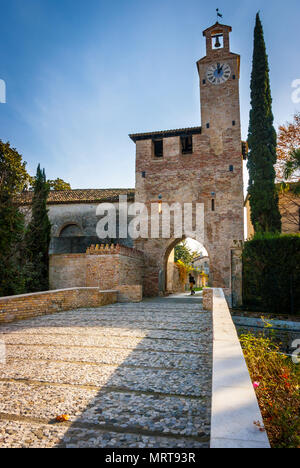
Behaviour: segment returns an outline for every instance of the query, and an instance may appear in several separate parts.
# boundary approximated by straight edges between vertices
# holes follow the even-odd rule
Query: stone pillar
[[[165,270],[163,269],[162,268],[159,272],[159,296],[163,296],[165,291]]]
[[[234,245],[231,250],[231,278],[232,300],[232,307],[235,308],[241,307],[243,302],[242,299],[242,261],[243,241],[234,241]]]
[[[213,308],[213,290],[212,288],[208,288],[203,290],[203,309],[207,311],[211,311]]]

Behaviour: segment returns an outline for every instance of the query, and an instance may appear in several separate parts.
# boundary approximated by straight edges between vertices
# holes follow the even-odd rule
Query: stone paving
[[[118,304],[97,309],[84,309],[45,316],[0,327],[0,339],[6,343],[6,364],[0,364],[0,447],[103,447],[204,448],[209,446],[210,428],[212,354],[212,326],[211,313],[203,311],[199,301],[179,300],[147,300],[139,304]],[[56,423],[55,418],[62,414],[69,414],[70,420],[64,423]]]

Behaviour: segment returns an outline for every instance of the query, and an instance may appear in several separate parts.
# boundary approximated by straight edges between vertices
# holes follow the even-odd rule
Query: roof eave
[[[222,24],[218,22],[217,22],[212,26],[203,31],[203,36],[206,36],[207,33],[216,29],[219,27],[219,28],[226,29],[230,32],[232,32],[232,27],[227,25]]]
[[[202,127],[190,127],[188,128],[184,128],[172,130],[157,131],[144,133],[133,134],[129,134],[130,139],[135,143],[141,140],[158,139],[174,137],[178,136],[191,135],[201,134],[202,132]]]

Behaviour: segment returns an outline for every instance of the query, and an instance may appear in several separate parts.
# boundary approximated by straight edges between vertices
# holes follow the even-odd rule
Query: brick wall
[[[50,288],[51,290],[61,289],[73,287],[87,287],[86,278],[86,266],[87,260],[85,254],[63,254],[61,255],[51,255],[50,258],[49,274]],[[90,284],[87,286],[99,286],[96,284]]]
[[[103,256],[83,255],[86,259],[86,287],[98,287],[103,290],[108,289],[114,289],[118,287],[119,281],[119,259],[117,255],[107,255]]]
[[[142,286],[140,285],[124,285],[118,287],[118,294],[117,298],[118,302],[122,303],[135,302],[141,302],[143,298],[143,293]]]
[[[67,289],[37,293],[16,296],[4,297],[0,298],[0,323],[9,323],[15,321],[74,309],[85,308],[92,308],[111,304],[117,302],[117,291],[101,291],[97,288],[74,288],[72,289]]]
[[[129,257],[124,255],[119,255],[119,285],[135,285],[142,284],[143,280],[143,268],[144,264],[142,259],[140,258]]]
[[[50,255],[50,287],[54,289],[80,287],[93,287],[102,290],[119,290],[120,286],[132,286],[132,289],[127,298],[135,301],[140,300],[143,281],[143,276],[144,258],[141,253],[132,249],[121,246],[93,246],[87,250],[87,254],[72,254]]]
[[[103,290],[110,289],[115,289],[119,285],[133,285],[142,284],[143,276],[143,268],[144,262],[143,257],[139,252],[135,252],[133,249],[116,246],[99,249],[88,249],[86,254],[72,254],[50,255],[50,287],[53,289],[76,287],[98,287]]]

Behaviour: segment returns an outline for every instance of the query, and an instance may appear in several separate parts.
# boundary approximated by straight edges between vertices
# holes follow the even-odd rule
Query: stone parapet
[[[212,289],[207,293],[212,299],[213,327],[213,381],[211,427],[211,439],[210,444],[211,448],[271,448],[266,432],[262,432],[254,422],[258,421],[263,428],[263,421],[256,396],[235,327],[222,289]]]
[[[4,297],[0,298],[0,323],[9,323],[20,320],[25,320],[34,317],[66,311],[74,309],[87,308],[96,308],[117,302],[117,291],[110,290],[106,291],[100,291],[99,288],[74,288],[70,289],[66,289],[14,296]]]
[[[213,289],[209,288],[203,290],[203,309],[207,311],[211,311],[213,307]]]
[[[112,244],[96,244],[98,245],[93,245],[86,250],[86,254],[89,255],[122,255],[135,258],[143,258],[143,253],[135,249],[117,244],[116,245]]]

